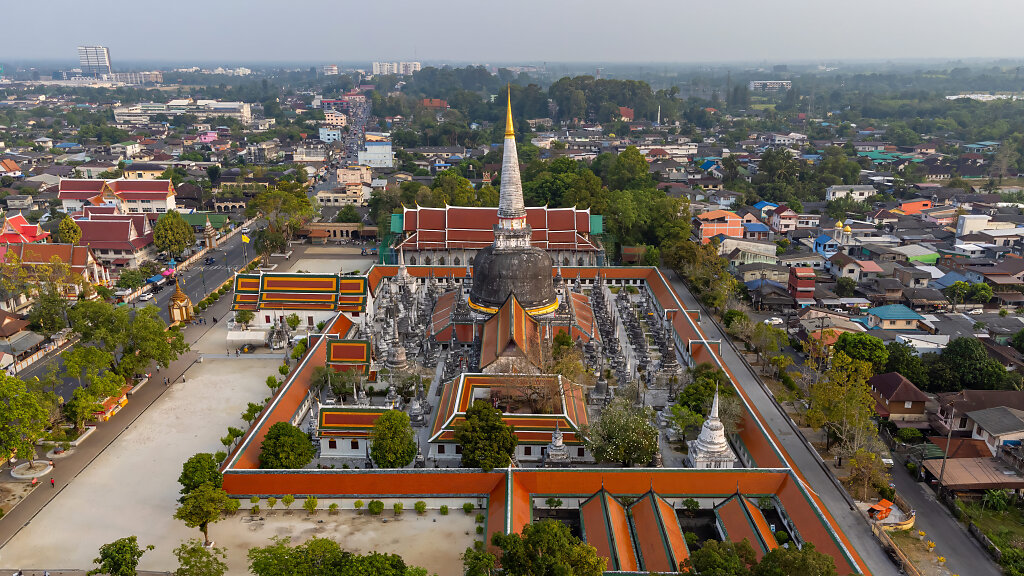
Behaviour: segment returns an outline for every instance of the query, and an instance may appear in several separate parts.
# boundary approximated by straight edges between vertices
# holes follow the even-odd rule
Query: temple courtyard
[[[141,542],[157,546],[142,559],[142,570],[174,570],[177,566],[171,551],[183,540],[200,534],[173,518],[180,486],[176,483],[184,461],[197,452],[215,452],[224,448],[219,441],[229,426],[246,427],[240,416],[249,401],[261,401],[270,394],[264,380],[280,366],[280,354],[273,358],[224,358],[224,320],[192,347],[197,351],[218,352],[221,358],[207,357],[187,370],[184,383],[178,381],[151,406],[0,551],[0,568],[90,568],[100,545],[128,535],[136,534]],[[233,526],[247,546],[264,542],[236,519],[226,521],[222,527]],[[244,554],[235,549],[233,563],[244,568]],[[162,379],[157,373],[147,386],[162,386]],[[225,533],[225,544],[231,545],[231,538]]]

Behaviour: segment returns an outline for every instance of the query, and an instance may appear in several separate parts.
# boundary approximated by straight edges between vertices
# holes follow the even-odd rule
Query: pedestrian
[[[31,486],[36,486],[38,482],[38,478],[34,477],[33,477],[31,482]]]
[[[183,374],[182,379],[183,384],[185,381],[185,377]]]
[[[50,467],[53,468],[55,467],[54,462],[51,460],[48,462]]]
[[[50,481],[51,483],[51,487],[54,488],[55,488],[55,482],[54,478],[51,477]]]

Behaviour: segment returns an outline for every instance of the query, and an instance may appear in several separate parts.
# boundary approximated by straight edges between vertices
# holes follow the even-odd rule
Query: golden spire
[[[508,87],[507,116],[506,128],[504,136],[506,138],[513,138],[515,137],[513,125],[511,106],[510,85]]]

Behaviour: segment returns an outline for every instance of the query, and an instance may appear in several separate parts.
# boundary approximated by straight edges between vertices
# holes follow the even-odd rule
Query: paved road
[[[977,576],[998,576],[1002,574],[1001,570],[981,546],[952,515],[945,506],[938,502],[932,489],[922,483],[915,482],[905,469],[905,461],[900,455],[896,455],[892,477],[897,491],[917,513],[915,528],[926,532],[928,539],[936,542],[936,549],[947,558],[946,567],[954,574]]]
[[[792,460],[792,464],[808,482],[810,488],[822,501],[874,576],[897,575],[897,570],[878,544],[860,513],[852,510],[841,488],[837,487],[823,467],[816,454],[803,438],[792,426],[789,417],[780,411],[758,382],[756,377],[733,349],[715,324],[705,316],[700,325],[709,340],[722,339],[721,358],[728,365],[746,394],[762,416]],[[673,271],[662,268],[662,273],[669,279],[687,309],[703,309]]]
[[[213,255],[217,260],[217,264],[207,265],[196,263],[179,275],[182,287],[196,305],[208,294],[228,280],[237,270],[251,259],[254,255],[251,247],[246,248],[244,255],[240,233],[223,243]],[[43,376],[52,365],[56,365],[58,370],[62,369],[59,354],[67,345],[59,350],[49,354],[18,374],[19,378],[26,379]],[[161,317],[169,322],[167,304],[173,292],[173,284],[169,284],[149,302],[133,302],[134,307],[154,305],[159,308]],[[70,398],[73,390],[79,386],[78,379],[66,378],[56,390],[57,395],[65,399]],[[211,322],[213,317],[221,318],[228,312],[211,313],[208,308],[207,312],[199,314]]]

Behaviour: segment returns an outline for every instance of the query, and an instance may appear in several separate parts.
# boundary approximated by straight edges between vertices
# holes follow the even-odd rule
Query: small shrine
[[[702,429],[698,437],[688,443],[689,449],[686,462],[690,467],[703,469],[714,468],[736,468],[737,458],[726,437],[724,426],[719,417],[719,396],[716,390],[709,416],[703,424]]]
[[[168,303],[168,311],[170,320],[172,324],[193,322],[194,317],[193,306],[191,301],[187,295],[183,292],[177,279],[175,279],[175,291],[172,295]]]
[[[218,243],[218,234],[212,225],[208,215],[207,215],[205,226],[203,230],[203,237],[206,248],[210,250],[216,250]]]

